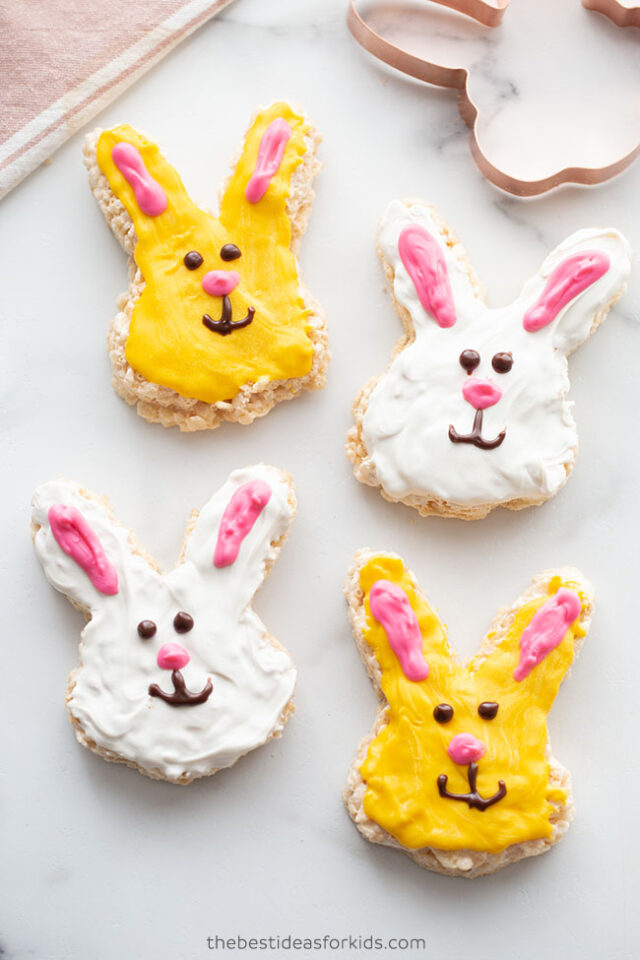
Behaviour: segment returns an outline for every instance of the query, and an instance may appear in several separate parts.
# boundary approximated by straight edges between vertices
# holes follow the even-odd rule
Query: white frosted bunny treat
[[[80,642],[80,664],[69,676],[67,706],[79,741],[106,759],[126,763],[150,777],[184,784],[234,764],[241,756],[279,734],[292,710],[296,671],[292,660],[252,610],[250,602],[274,563],[295,514],[296,504],[290,476],[272,467],[261,465],[234,471],[224,485],[190,521],[178,565],[166,575],[144,552],[127,529],[116,521],[108,503],[67,480],[53,481],[38,487],[33,499],[33,527],[35,548],[48,581],[88,617]]]
[[[498,505],[518,509],[543,502],[563,487],[574,465],[578,446],[577,430],[567,398],[569,387],[567,356],[591,335],[624,290],[631,263],[631,252],[625,238],[615,229],[583,229],[571,235],[546,258],[537,274],[527,281],[516,301],[504,307],[489,308],[463,248],[433,208],[417,201],[392,201],[379,224],[378,249],[404,330],[387,371],[365,385],[354,405],[355,425],[348,434],[347,451],[360,481],[380,488],[384,498],[414,507],[421,513],[472,519],[481,518]]]

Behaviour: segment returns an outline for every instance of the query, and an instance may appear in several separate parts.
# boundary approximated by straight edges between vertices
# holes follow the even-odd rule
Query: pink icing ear
[[[256,203],[263,198],[280,166],[287,143],[291,136],[292,132],[290,125],[282,118],[277,118],[270,123],[261,139],[255,168],[246,188],[245,194],[247,199],[250,203]]]
[[[220,526],[213,562],[216,568],[223,568],[233,563],[237,558],[242,542],[251,530],[262,511],[270,500],[272,492],[270,486],[263,480],[257,479],[244,484],[235,491],[224,511]]]
[[[422,652],[422,635],[414,612],[404,591],[393,583],[385,580],[378,580],[372,586],[369,595],[369,602],[371,613],[381,624],[386,632],[389,643],[399,661],[404,674],[411,681],[418,682],[427,678],[429,669]]]
[[[398,251],[403,264],[412,280],[422,306],[436,321],[441,328],[453,327],[456,321],[455,306],[445,258],[437,241],[426,229],[416,223],[405,227],[401,232],[398,243]]]
[[[112,149],[111,155],[115,164],[134,191],[137,204],[141,211],[149,216],[155,217],[163,213],[167,207],[167,197],[162,187],[150,174],[146,168],[141,154],[137,148],[126,142],[118,142]]]
[[[539,299],[526,312],[523,319],[523,326],[527,332],[536,332],[551,323],[568,303],[603,276],[610,267],[610,258],[605,254],[596,250],[587,250],[569,257],[563,261],[552,272]]]
[[[518,682],[526,678],[537,665],[556,647],[561,643],[569,628],[579,615],[582,608],[579,596],[574,591],[561,587],[554,596],[550,599],[537,611],[527,628],[523,631],[520,642],[520,659],[513,676]]]
[[[48,517],[52,533],[60,548],[75,561],[87,575],[95,589],[106,595],[114,595],[118,593],[118,576],[115,567],[110,563],[98,538],[81,513],[74,507],[56,503],[48,510]]]

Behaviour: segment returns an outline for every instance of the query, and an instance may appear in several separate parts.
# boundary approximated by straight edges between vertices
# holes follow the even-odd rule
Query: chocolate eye
[[[462,351],[459,357],[459,363],[467,372],[469,374],[476,369],[480,362],[480,354],[474,350],[469,349]]]
[[[186,254],[183,259],[184,265],[190,270],[198,269],[203,264],[203,256],[197,251],[193,250]]]
[[[479,716],[487,720],[491,720],[495,718],[498,712],[499,706],[498,702],[486,701],[479,704],[478,711]]]
[[[241,255],[240,249],[236,245],[229,243],[223,246],[220,251],[220,256],[222,260],[227,262],[238,259]]]
[[[499,352],[494,355],[492,359],[492,366],[495,371],[499,373],[508,373],[511,369],[513,365],[513,355],[509,352]]]
[[[137,631],[140,637],[144,639],[149,639],[154,636],[157,630],[157,627],[155,622],[151,620],[143,620],[138,623]]]
[[[452,720],[454,713],[453,707],[446,703],[441,703],[434,708],[433,715],[436,721],[441,724],[446,724]]]
[[[179,611],[175,616],[173,622],[174,629],[179,633],[185,633],[190,631],[194,625],[194,621],[191,615],[183,611]]]

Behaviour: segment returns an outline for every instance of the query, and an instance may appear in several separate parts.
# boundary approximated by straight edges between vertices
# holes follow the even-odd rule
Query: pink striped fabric
[[[144,0],[143,4],[128,0],[109,0],[108,4],[90,3],[85,0],[29,0],[29,4],[12,0],[0,0],[0,33],[2,76],[0,87],[0,198],[45,160],[70,136],[182,40],[228,4],[232,0]]]

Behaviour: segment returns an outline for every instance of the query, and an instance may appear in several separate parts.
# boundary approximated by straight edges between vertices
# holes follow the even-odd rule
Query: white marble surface
[[[8,960],[194,960],[208,956],[206,936],[337,935],[426,938],[427,950],[397,955],[479,960],[536,960],[543,957],[632,960],[639,944],[637,799],[640,650],[637,637],[638,415],[640,264],[627,294],[599,332],[570,362],[581,445],[578,465],[567,487],[546,506],[518,513],[498,512],[473,525],[418,516],[356,483],[342,449],[351,400],[363,381],[383,367],[399,330],[373,249],[374,224],[389,198],[416,194],[436,203],[467,245],[494,303],[511,298],[550,247],[579,226],[614,224],[640,252],[640,164],[602,189],[570,189],[527,203],[500,194],[475,171],[452,94],[425,88],[380,70],[355,45],[344,27],[345,0],[238,0],[105,112],[99,123],[132,122],[160,139],[197,199],[211,202],[254,106],[282,96],[301,102],[325,135],[315,209],[301,259],[310,288],[328,309],[334,357],[326,390],[281,406],[259,423],[190,436],[146,424],[112,392],[104,338],[117,296],[126,284],[125,260],[86,188],[79,135],[1,203],[0,214],[2,315],[3,593],[2,771],[2,956]],[[296,714],[281,740],[243,759],[235,768],[184,789],[147,780],[133,771],[105,763],[76,744],[64,707],[66,675],[75,664],[81,617],[45,583],[28,536],[29,498],[36,484],[61,473],[109,494],[120,517],[164,564],[174,563],[188,510],[203,503],[231,468],[262,459],[293,471],[301,503],[293,534],[255,606],[300,666]],[[343,779],[357,744],[373,722],[374,698],[349,632],[340,588],[353,551],[361,545],[397,550],[410,562],[449,625],[454,642],[465,656],[472,652],[498,606],[514,597],[537,570],[564,562],[578,565],[596,583],[599,604],[591,635],[551,717],[555,753],[573,772],[578,817],[564,842],[549,854],[472,884],[424,873],[402,855],[364,842],[340,805]],[[525,65],[531,84],[547,67],[543,48]],[[585,66],[578,42],[565,54],[569,72]],[[373,956],[347,949],[335,957]],[[494,107],[501,109],[500,84],[495,84]],[[296,954],[282,950],[260,954],[280,958]]]

